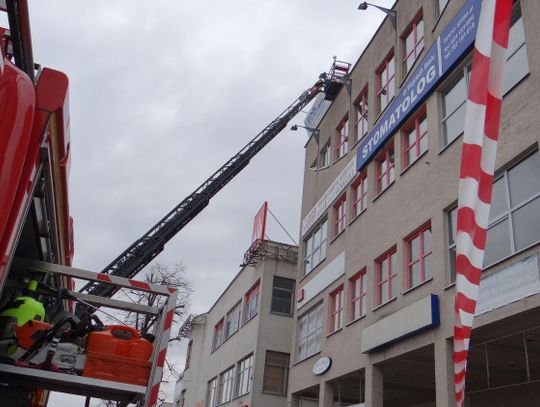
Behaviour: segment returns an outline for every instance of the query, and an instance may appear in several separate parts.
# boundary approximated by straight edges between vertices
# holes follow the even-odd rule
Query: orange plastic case
[[[22,326],[16,328],[17,342],[19,347],[21,347],[25,349],[29,349],[33,344],[36,338],[35,334],[39,331],[48,330],[54,326],[51,324],[37,320],[30,320]]]
[[[151,342],[141,337],[139,331],[133,328],[124,326],[108,326],[104,330],[88,333],[86,348],[87,352],[87,358],[82,376],[141,385],[147,384],[151,366],[150,359],[153,347]]]

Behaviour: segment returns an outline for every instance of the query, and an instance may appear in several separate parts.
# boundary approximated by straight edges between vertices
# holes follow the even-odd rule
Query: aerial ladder
[[[346,77],[323,73],[315,84],[303,93],[295,100],[275,119],[269,124],[246,145],[173,209],[141,237],[132,244],[107,266],[100,273],[127,278],[132,278],[154,259],[164,248],[165,244],[170,240],[204,209],[215,195],[249,164],[250,160],[287,126],[288,122],[292,119],[320,93],[330,89],[334,90],[344,84]],[[87,283],[80,291],[92,295],[107,297],[111,297],[118,291],[117,287],[101,283]],[[89,309],[83,304],[79,304],[76,311],[78,316]]]

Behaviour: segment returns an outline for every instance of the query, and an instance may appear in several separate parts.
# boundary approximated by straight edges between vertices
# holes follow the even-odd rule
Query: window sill
[[[452,282],[450,283],[443,288],[443,290],[448,290],[456,286],[455,285],[456,283],[454,282]]]
[[[373,198],[373,202],[375,202],[381,196],[389,189],[392,187],[395,182],[395,180],[391,182],[385,189],[381,191]]]
[[[420,154],[412,163],[411,163],[400,172],[400,176],[401,176],[409,170],[415,164],[425,155],[426,155],[429,150],[429,149]]]
[[[248,323],[256,318],[258,314],[258,311],[257,313],[253,315],[250,319],[242,323],[241,328],[248,324]]]
[[[329,243],[331,244],[336,240],[342,235],[343,235],[346,229],[345,227],[343,230],[342,230],[337,234],[333,237],[332,238]]]
[[[271,310],[270,314],[278,316],[286,317],[291,318],[293,317],[293,315],[292,313],[288,314],[289,313],[283,313],[272,311]]]
[[[293,366],[295,366],[308,360],[320,354],[321,353],[320,349],[319,351],[308,356],[303,359],[297,361],[293,363]]]
[[[378,124],[377,123],[381,118],[385,112],[391,104],[395,98],[396,96],[394,95],[389,101],[387,105],[385,107],[378,115],[375,119],[374,124]],[[376,102],[379,102],[378,97],[376,97]],[[373,127],[375,127],[374,125]]]
[[[433,279],[433,277],[431,277],[423,281],[412,287],[408,288],[400,293],[403,295],[407,294],[410,292],[432,281]]]
[[[302,281],[315,271],[326,259],[326,257],[320,261],[309,273],[303,275],[303,277],[297,282],[300,283]]]
[[[456,140],[460,139],[463,134],[463,132],[461,132],[458,136],[444,146],[439,150],[438,155],[440,155],[452,145],[456,142]]]
[[[374,312],[378,310],[388,304],[393,302],[397,299],[397,295],[389,300],[383,303],[378,305],[374,308],[371,310]]]
[[[347,156],[350,150],[349,150],[341,156],[336,159],[332,162],[332,165],[334,165],[338,162],[342,160],[343,158]]]
[[[232,398],[230,401],[233,401],[243,397],[251,393],[250,392],[249,390],[248,392],[238,395]]]
[[[348,226],[352,225],[356,220],[357,219],[365,212],[367,208],[364,208],[361,212],[352,218],[353,219],[349,221]]]
[[[286,393],[272,392],[273,391],[262,390],[261,393],[271,395],[283,397],[286,397],[287,395]]]
[[[335,334],[341,331],[342,331],[343,327],[343,326],[331,332],[326,335],[327,338],[334,335]]]
[[[361,320],[365,318],[366,316],[366,314],[365,314],[353,320],[348,322],[346,325],[347,326],[349,326],[355,323],[356,322]]]

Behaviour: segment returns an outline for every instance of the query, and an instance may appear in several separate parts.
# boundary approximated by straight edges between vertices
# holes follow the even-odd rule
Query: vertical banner
[[[490,208],[502,103],[503,73],[506,60],[512,4],[512,0],[484,0],[482,4],[474,49],[466,112],[462,151],[458,199],[456,254],[456,280],[454,338],[454,374],[456,403],[458,407],[463,407],[464,401],[468,351],[476,307],[485,251]]]

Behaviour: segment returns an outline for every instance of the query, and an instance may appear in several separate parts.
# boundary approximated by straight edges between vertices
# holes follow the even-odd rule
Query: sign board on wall
[[[316,296],[341,276],[345,274],[345,251],[343,251],[315,276],[302,287],[301,286],[300,291],[303,294],[297,298],[297,308],[299,309],[309,302],[313,298]]]
[[[402,126],[405,121],[435,89],[438,84],[447,76],[459,60],[467,53],[474,43],[481,5],[481,0],[469,0],[457,13],[426,53],[424,58],[418,64],[416,69],[402,87],[399,93],[388,107],[378,122],[360,144],[357,151],[357,170],[361,171],[394,133]]]
[[[305,127],[316,128],[320,122],[322,118],[331,105],[331,101],[324,100],[324,94],[320,93],[315,99],[312,106],[307,115],[304,121]]]
[[[331,204],[336,200],[349,183],[354,177],[356,173],[355,168],[355,161],[353,158],[346,166],[322,196],[316,204],[305,217],[302,222],[302,228],[301,233],[303,237],[326,211]]]
[[[492,310],[522,299],[532,295],[540,293],[540,270],[538,260],[538,254],[526,258],[501,270],[487,276],[481,280],[480,284],[476,310],[476,316]]]
[[[328,371],[330,368],[332,364],[332,359],[329,357],[326,356],[319,358],[314,364],[312,368],[312,373],[316,375],[321,375]]]
[[[404,339],[408,337],[440,324],[439,302],[437,295],[431,294],[424,298],[400,309],[363,329],[361,333],[361,352],[370,352]]]

